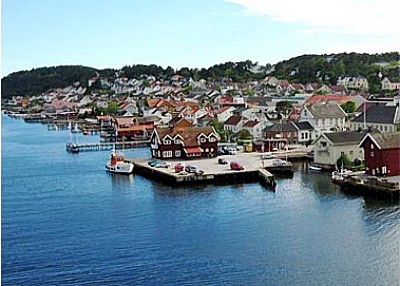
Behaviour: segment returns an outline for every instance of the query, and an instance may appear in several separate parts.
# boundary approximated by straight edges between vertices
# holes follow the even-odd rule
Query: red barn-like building
[[[367,133],[364,137],[358,146],[364,148],[365,159],[366,169],[366,173],[372,175],[376,175],[395,176],[400,175],[400,133],[399,132],[395,133]]]

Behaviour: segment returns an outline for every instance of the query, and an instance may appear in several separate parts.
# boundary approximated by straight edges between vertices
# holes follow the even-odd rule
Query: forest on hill
[[[346,53],[325,55],[304,55],[285,60],[273,65],[260,65],[249,60],[245,61],[220,63],[207,68],[192,68],[184,67],[180,69],[174,69],[169,66],[165,68],[154,64],[148,65],[139,64],[127,65],[119,69],[99,69],[77,65],[46,67],[38,68],[27,71],[16,72],[2,78],[1,83],[2,87],[1,98],[9,98],[16,95],[29,96],[40,94],[54,88],[63,88],[78,82],[83,86],[87,86],[89,79],[97,75],[103,76],[112,80],[118,76],[123,76],[129,78],[139,78],[143,76],[153,76],[157,78],[168,79],[177,73],[187,78],[191,77],[195,80],[203,79],[214,81],[227,76],[236,82],[262,79],[269,75],[295,82],[305,83],[314,82],[336,84],[338,77],[343,76],[355,76],[360,75],[366,77],[369,83],[371,93],[379,93],[380,80],[387,75],[392,81],[400,81],[400,59],[399,52],[377,54],[354,53]]]

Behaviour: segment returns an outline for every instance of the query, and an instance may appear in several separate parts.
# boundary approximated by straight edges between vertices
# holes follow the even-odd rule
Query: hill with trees
[[[165,70],[162,66],[137,64],[124,66],[120,70],[112,69],[105,69],[101,70],[90,67],[80,66],[64,66],[46,67],[12,73],[1,80],[2,89],[1,98],[9,98],[16,95],[29,96],[40,94],[54,88],[63,88],[79,81],[82,86],[87,86],[88,80],[94,76],[99,75],[110,78],[121,76],[129,78],[137,78],[150,75],[159,78],[167,79],[175,74],[179,74],[187,78],[191,77],[195,80],[203,79],[213,81],[223,78],[229,77],[235,82],[243,82],[262,79],[269,75],[295,82],[305,83],[314,82],[336,84],[338,77],[343,76],[353,76],[360,75],[366,77],[369,83],[371,93],[378,93],[380,88],[380,82],[383,77],[387,76],[396,81],[400,81],[400,59],[399,52],[391,52],[393,53],[373,54],[346,53],[326,55],[304,55],[279,62],[275,65],[260,65],[249,60],[238,62],[228,62],[214,65],[208,68],[191,68],[185,67],[176,70],[168,66]]]

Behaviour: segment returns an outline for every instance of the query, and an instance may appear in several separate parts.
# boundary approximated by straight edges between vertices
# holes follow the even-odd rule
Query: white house
[[[322,133],[314,142],[314,163],[317,165],[334,167],[338,159],[345,155],[349,160],[354,161],[356,158],[362,160],[364,159],[364,153],[363,148],[359,148],[359,143],[364,136],[366,132],[364,131],[347,131],[343,132],[338,132]]]
[[[319,102],[312,104],[305,104],[301,110],[299,118],[299,122],[303,122],[308,121],[318,135],[324,132],[331,131],[343,131],[345,128],[345,123],[346,115],[345,111],[341,108],[339,104],[335,102]]]
[[[226,120],[232,116],[235,109],[235,107],[229,106],[225,106],[218,110],[213,113],[217,116],[217,120],[221,122],[225,122]]]

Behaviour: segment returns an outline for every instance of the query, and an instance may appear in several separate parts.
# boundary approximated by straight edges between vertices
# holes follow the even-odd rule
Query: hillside
[[[368,79],[371,94],[379,92],[380,82],[378,75],[387,76],[396,81],[400,81],[400,59],[399,52],[391,52],[393,53],[375,54],[346,53],[326,55],[304,55],[279,62],[273,66],[269,64],[262,66],[250,61],[220,63],[208,68],[194,69],[185,67],[178,70],[169,67],[165,69],[156,65],[135,65],[122,67],[118,74],[130,78],[137,78],[143,75],[149,75],[166,79],[175,74],[179,74],[185,77],[191,77],[197,80],[202,78],[213,81],[223,77],[229,77],[236,82],[261,79],[270,74],[278,78],[300,83],[315,82],[336,84],[338,77],[346,75],[350,76],[361,75]],[[29,96],[43,93],[52,88],[63,88],[78,81],[85,87],[89,79],[97,74],[106,77],[114,77],[118,70],[112,69],[101,70],[83,66],[57,66],[55,67],[46,67],[13,73],[2,79],[2,98],[9,98],[16,95]]]

